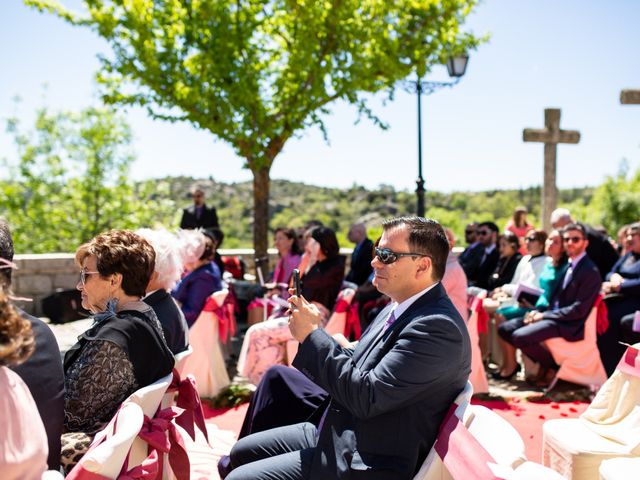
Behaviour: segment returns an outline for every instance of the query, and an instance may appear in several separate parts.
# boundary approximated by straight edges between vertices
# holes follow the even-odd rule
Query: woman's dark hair
[[[4,290],[0,287],[0,366],[11,365],[17,365],[25,361],[31,354],[35,347],[35,342],[31,325],[29,321],[21,317],[16,310],[11,304]]]
[[[199,259],[200,260],[213,260],[215,256],[218,243],[216,237],[215,239],[215,234],[208,230],[203,230],[202,232],[205,238],[205,247],[203,252]]]
[[[297,255],[302,254],[300,247],[297,241],[297,236],[296,232],[293,228],[281,227],[277,227],[274,232],[274,236],[279,232],[283,233],[287,238],[293,241],[291,248],[291,253]]]
[[[516,227],[520,228],[529,225],[525,218],[528,212],[525,206],[519,206],[515,208],[512,218],[514,223]]]
[[[133,296],[144,296],[146,288],[150,280],[155,267],[155,250],[143,237],[131,231],[125,230],[113,230],[97,236],[77,249],[75,256],[76,264],[82,268],[83,261],[89,256],[95,256],[97,260],[97,269],[102,277],[118,273],[122,275],[122,288],[125,294]]]
[[[210,227],[212,228],[207,228],[203,230],[203,234],[210,236],[216,243],[216,249],[220,248],[223,242],[224,238],[224,234],[222,230],[216,227]]]
[[[546,231],[540,229],[536,229],[534,230],[530,230],[527,234],[527,236],[532,236],[537,241],[544,245],[548,237]]]
[[[520,247],[520,242],[519,238],[512,232],[508,231],[501,235],[499,239],[504,239],[507,243],[511,245],[515,252],[517,252]]]
[[[333,258],[339,256],[339,246],[335,232],[331,228],[323,226],[313,227],[309,232],[312,238],[318,242],[322,251],[327,258]]]

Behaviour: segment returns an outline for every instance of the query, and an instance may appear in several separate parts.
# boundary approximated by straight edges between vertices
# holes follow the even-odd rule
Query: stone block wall
[[[32,301],[16,301],[18,305],[29,313],[38,316],[43,316],[41,304],[42,299],[59,289],[64,290],[75,289],[79,279],[79,270],[74,261],[74,255],[66,253],[53,253],[51,254],[34,254],[16,255],[14,260],[18,267],[13,273],[12,290],[16,296],[32,299]],[[224,256],[228,255],[241,257],[247,266],[247,272],[254,274],[254,249],[221,249],[220,254]],[[269,259],[272,269],[277,261],[277,250],[269,249]],[[349,262],[352,249],[341,249],[341,253],[347,257],[347,265]]]

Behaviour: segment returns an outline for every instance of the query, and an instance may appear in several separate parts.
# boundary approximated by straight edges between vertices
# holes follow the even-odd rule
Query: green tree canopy
[[[274,160],[291,137],[314,125],[325,131],[322,118],[331,102],[340,99],[356,106],[360,113],[381,124],[367,106],[366,93],[386,91],[392,95],[398,81],[413,73],[423,76],[435,64],[441,64],[450,56],[475,48],[481,40],[460,28],[478,0],[329,0],[325,2],[293,0],[85,0],[86,11],[81,14],[72,13],[53,0],[25,0],[26,4],[54,13],[73,24],[90,27],[110,43],[113,55],[101,57],[102,68],[97,74],[107,102],[115,104],[145,106],[152,117],[173,121],[187,121],[229,143],[246,162],[254,177],[254,243],[258,256],[265,252],[267,244],[269,172]]]
[[[9,119],[7,129],[14,137],[18,153],[18,160],[6,162],[10,178],[0,183],[0,204],[9,223],[20,251],[33,253],[74,251],[79,244],[106,230],[113,228],[136,228],[142,226],[152,226],[159,221],[167,222],[175,212],[175,203],[169,200],[151,199],[164,189],[168,191],[168,185],[133,184],[127,176],[133,157],[129,145],[131,137],[130,129],[122,117],[110,108],[89,108],[82,111],[52,113],[45,109],[37,111],[34,128],[24,132],[16,119]]]

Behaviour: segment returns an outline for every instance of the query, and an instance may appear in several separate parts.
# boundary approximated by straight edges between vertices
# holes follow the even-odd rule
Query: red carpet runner
[[[542,425],[546,420],[561,418],[577,418],[587,407],[588,403],[576,402],[558,403],[554,402],[546,403],[536,403],[524,401],[515,398],[508,401],[485,401],[473,400],[472,403],[482,405],[495,411],[512,424],[519,432],[526,446],[526,454],[528,459],[540,463],[542,450]],[[241,426],[248,404],[244,404],[236,408],[223,410],[214,410],[203,405],[207,422],[215,424],[220,429],[233,431],[237,434]]]

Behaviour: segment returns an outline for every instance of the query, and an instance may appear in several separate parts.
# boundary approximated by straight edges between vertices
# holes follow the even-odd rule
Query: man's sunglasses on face
[[[490,234],[488,230],[479,230],[477,233],[477,235],[482,236]]]
[[[567,236],[565,237],[563,237],[564,242],[571,243],[577,243],[583,240],[584,240],[584,238],[579,236],[570,236],[572,237]]]
[[[428,255],[420,253],[408,252],[395,252],[387,248],[379,248],[375,247],[375,255],[378,260],[382,263],[387,265],[393,263],[397,261],[402,257],[431,257]]]

